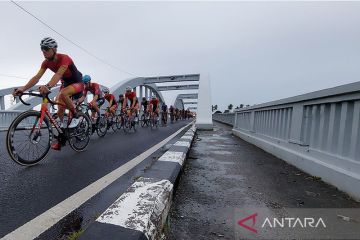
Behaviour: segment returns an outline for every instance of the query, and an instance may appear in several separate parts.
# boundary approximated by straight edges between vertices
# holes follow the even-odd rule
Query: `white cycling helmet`
[[[109,89],[106,87],[102,89],[102,91],[104,94],[108,94],[109,93]]]
[[[48,48],[56,48],[58,47],[57,43],[54,39],[50,37],[45,37],[47,38],[42,39],[40,45],[43,49],[43,47]]]
[[[132,91],[132,90],[131,86],[127,86],[126,88],[126,92]]]

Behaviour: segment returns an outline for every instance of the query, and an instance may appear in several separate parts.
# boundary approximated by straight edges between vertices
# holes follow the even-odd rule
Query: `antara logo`
[[[309,228],[307,227],[314,228],[321,227],[326,228],[326,225],[322,218],[320,218],[316,219],[312,217],[298,218],[287,217],[289,218],[265,218],[264,222],[262,223],[261,228],[269,227],[272,228],[278,228],[276,227],[283,228],[287,227],[290,228],[300,227],[303,228]],[[242,219],[237,222],[240,226],[252,232],[256,233],[259,232],[255,228],[256,222],[256,218],[258,215],[258,213],[254,213],[254,214]],[[244,223],[250,220],[252,220],[251,225],[248,225]]]
[[[256,218],[258,214],[256,213],[253,214],[245,218],[238,221],[238,224],[243,227],[250,231],[255,232],[253,233],[257,233],[257,231],[254,227],[256,223]],[[243,223],[249,220],[252,219],[252,223],[251,227],[247,225],[246,225]]]
[[[316,228],[320,225],[322,225],[326,229],[326,225],[322,218],[317,219],[310,217],[309,218],[305,217],[306,218],[283,218],[277,219],[279,218],[273,218],[272,221],[268,218],[267,217],[261,227],[264,228],[267,224],[270,228],[274,228],[278,227],[282,228],[286,227],[291,228],[299,227],[304,228],[310,227],[312,228]]]

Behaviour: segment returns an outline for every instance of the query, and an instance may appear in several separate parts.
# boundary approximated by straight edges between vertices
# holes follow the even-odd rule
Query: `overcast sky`
[[[22,6],[62,34],[100,58],[120,68],[137,76],[151,76],[198,73],[206,73],[210,74],[212,103],[217,104],[222,111],[229,104],[256,104],[353,82],[360,80],[360,2],[150,2],[17,2]],[[39,45],[40,40],[47,35],[56,39],[59,45],[58,52],[68,54],[82,73],[91,75],[94,80],[110,87],[118,82],[133,76],[110,67],[100,62],[58,35],[10,2],[0,2],[0,74],[14,75],[30,78],[37,72],[43,60]],[[27,80],[0,76],[0,88],[26,84]],[[49,70],[40,82],[47,83],[52,74]],[[173,101],[174,93],[163,93],[169,102]]]

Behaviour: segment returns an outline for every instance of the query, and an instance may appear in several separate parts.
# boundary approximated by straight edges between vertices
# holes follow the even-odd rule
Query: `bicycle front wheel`
[[[104,137],[106,135],[107,131],[107,119],[103,116],[105,115],[102,115],[99,120],[97,124],[97,133],[99,137]]]
[[[51,125],[47,117],[45,117],[43,122],[40,127],[40,121],[41,113],[37,111],[31,110],[23,113],[16,117],[10,126],[8,130],[6,138],[7,150],[11,158],[17,163],[24,166],[29,166],[34,165],[46,157],[50,149],[50,145],[52,138],[52,132]]]
[[[145,127],[144,126],[146,123],[146,119],[144,113],[141,117],[140,122],[141,120],[141,127]]]
[[[117,124],[118,126],[117,122],[120,120],[118,120],[118,116],[114,116],[116,117],[112,117],[112,125],[111,125],[113,132],[116,132],[118,129]]]

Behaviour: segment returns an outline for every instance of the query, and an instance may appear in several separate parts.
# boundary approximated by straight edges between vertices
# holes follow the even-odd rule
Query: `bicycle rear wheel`
[[[50,145],[52,138],[52,130],[51,125],[47,117],[45,117],[41,127],[39,126],[41,113],[37,111],[31,110],[21,114],[17,117],[13,121],[8,130],[6,138],[7,149],[10,156],[15,162],[21,165],[25,166],[29,166],[34,165],[46,157],[50,149]]]
[[[87,114],[85,114],[82,112],[78,112],[77,114],[79,119],[81,119],[81,120],[77,127],[73,129],[70,130],[69,137],[68,141],[70,146],[74,151],[79,152],[84,151],[88,145],[90,140],[90,138],[92,131],[91,127],[92,125],[91,121]]]

